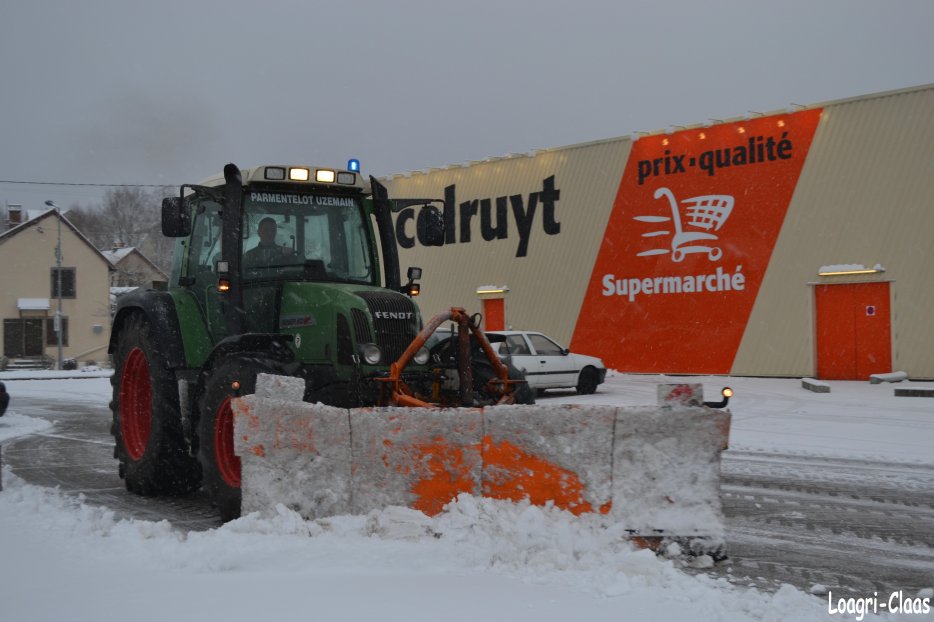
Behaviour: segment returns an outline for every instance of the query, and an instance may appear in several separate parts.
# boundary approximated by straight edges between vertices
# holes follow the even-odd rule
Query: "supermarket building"
[[[865,379],[871,374],[899,370],[919,379],[934,379],[934,84],[636,137],[621,137],[386,178],[391,196],[442,198],[447,238],[444,247],[423,247],[415,231],[416,207],[399,212],[395,222],[402,267],[418,265],[425,270],[419,304],[427,317],[454,305],[476,312],[486,307],[489,323],[545,332],[575,351],[602,357],[610,368],[633,373],[714,374]],[[506,294],[477,294],[506,287]],[[479,300],[503,297],[504,304]]]

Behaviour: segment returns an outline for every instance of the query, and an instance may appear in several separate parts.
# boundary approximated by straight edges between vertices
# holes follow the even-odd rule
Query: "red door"
[[[484,330],[489,331],[500,331],[505,330],[505,302],[503,298],[497,299],[483,299],[484,321]]]
[[[891,323],[889,282],[816,285],[815,290],[817,317],[817,377],[823,379],[848,380],[866,380],[871,374],[891,372]]]

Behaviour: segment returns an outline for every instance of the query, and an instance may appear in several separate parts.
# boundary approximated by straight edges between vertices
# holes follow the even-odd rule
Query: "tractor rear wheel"
[[[273,361],[258,359],[256,354],[242,356],[222,363],[214,369],[206,383],[200,400],[199,441],[198,457],[203,471],[203,487],[224,522],[239,518],[241,510],[241,461],[234,451],[234,420],[231,402],[232,398],[255,393],[256,378],[259,373],[282,374],[282,370]]]
[[[190,456],[183,436],[177,388],[173,375],[167,368],[155,345],[160,336],[152,334],[152,326],[141,313],[134,313],[124,323],[119,333],[115,353],[116,369],[112,379],[113,397],[110,404],[113,418],[111,432],[115,439],[115,457],[119,462],[120,475],[124,478],[127,490],[140,495],[185,494],[195,489],[200,481],[200,469],[196,460]]]

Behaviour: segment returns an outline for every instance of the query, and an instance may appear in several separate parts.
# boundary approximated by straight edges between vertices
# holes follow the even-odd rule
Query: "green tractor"
[[[404,389],[410,399],[436,403],[443,371],[433,367],[419,310],[410,297],[418,293],[421,270],[409,267],[407,284],[401,281],[392,212],[413,205],[423,205],[415,222],[421,244],[438,247],[444,240],[444,217],[431,200],[389,200],[386,189],[375,179],[364,180],[359,171],[301,166],[262,166],[243,171],[228,163],[222,175],[197,185],[183,185],[179,195],[162,201],[162,234],[177,238],[169,286],[132,292],[119,298],[109,346],[114,361],[112,427],[120,473],[129,491],[143,495],[181,495],[203,486],[225,521],[240,513],[240,461],[234,452],[232,398],[253,392],[257,373],[302,377],[305,382],[304,400],[348,407],[396,404],[393,395]],[[495,370],[503,380],[490,384],[491,392],[507,398],[513,387],[500,368]],[[477,332],[476,322],[459,313],[462,326]]]

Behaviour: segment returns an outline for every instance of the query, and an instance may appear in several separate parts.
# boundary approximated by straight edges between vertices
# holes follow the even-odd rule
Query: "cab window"
[[[213,270],[215,260],[220,257],[221,245],[221,221],[218,204],[210,201],[205,201],[199,208],[193,227],[188,259],[188,274],[193,276],[201,272]]]

